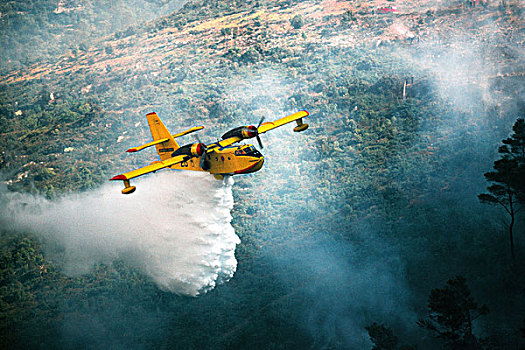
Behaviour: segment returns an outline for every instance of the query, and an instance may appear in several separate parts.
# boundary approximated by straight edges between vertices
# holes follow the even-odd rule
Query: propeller
[[[199,166],[204,170],[208,170],[209,166],[206,166],[206,160],[207,148],[205,145],[204,150],[204,151],[202,154],[199,159]],[[201,144],[206,145],[202,143],[198,135],[194,135],[198,142]]]
[[[256,138],[259,145],[262,150],[264,148],[261,140],[259,136],[259,132],[258,131],[259,128],[263,122],[265,118],[264,119],[264,115],[260,120],[260,121],[257,127],[257,131]]]
[[[204,170],[208,170],[209,166],[207,166],[206,156],[206,152],[204,152],[200,158],[199,162],[199,166]]]
[[[232,137],[237,137],[242,140],[247,139],[256,138],[261,149],[265,147],[263,145],[259,135],[259,130],[265,118],[264,119],[264,115],[260,120],[258,125],[256,128],[254,125],[242,126],[232,129],[225,133],[222,137],[223,140]]]

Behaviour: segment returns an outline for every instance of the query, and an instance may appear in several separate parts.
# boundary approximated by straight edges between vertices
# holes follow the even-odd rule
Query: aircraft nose
[[[261,169],[263,165],[264,161],[264,157],[252,157],[256,159],[250,161],[251,163],[252,164],[248,167],[244,169],[235,171],[234,173],[237,174],[243,174],[255,172]]]
[[[259,157],[257,162],[256,165],[257,170],[260,170],[258,169],[262,168],[264,161],[264,157],[262,156],[260,157]]]

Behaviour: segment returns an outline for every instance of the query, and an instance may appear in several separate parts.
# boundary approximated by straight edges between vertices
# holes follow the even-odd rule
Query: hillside
[[[87,49],[93,41],[98,39],[102,36],[132,28],[143,22],[171,12],[179,8],[185,2],[176,0],[166,1],[145,0],[131,1],[101,1],[94,3],[83,1],[70,0],[52,1],[45,0],[36,2],[4,1],[0,4],[0,44],[2,48],[0,55],[2,62],[1,71],[5,72],[27,66],[41,61],[54,61],[62,55],[73,54]]]
[[[456,90],[473,84],[481,86],[482,94],[497,94],[509,84],[518,89],[523,75],[522,62],[516,61],[523,38],[519,30],[519,8],[511,6],[502,10],[494,4],[486,8],[466,8],[460,5],[432,8],[433,2],[400,2],[398,6],[400,13],[395,15],[380,15],[371,13],[380,3],[370,2],[365,4],[340,1],[319,2],[280,2],[264,6],[256,2],[253,9],[222,16],[229,3],[205,2],[203,7],[187,5],[182,11],[153,22],[137,30],[105,37],[85,52],[70,53],[51,64],[38,64],[22,71],[14,71],[1,79],[8,84],[38,90],[24,97],[31,106],[38,99],[50,100],[49,96],[39,96],[42,92],[66,95],[85,100],[104,101],[104,110],[134,121],[119,126],[129,132],[145,113],[153,109],[186,119],[190,116],[202,123],[223,122],[227,115],[243,115],[227,105],[231,81],[253,84],[258,78],[249,75],[262,70],[274,70],[280,81],[280,93],[293,96],[299,108],[313,108],[314,116],[318,106],[332,102],[322,90],[351,87],[356,82],[370,86],[387,82],[398,84],[394,90],[400,94],[404,78],[410,77],[414,91],[426,84],[452,84]],[[445,75],[446,63],[440,57],[439,50],[447,50],[461,66],[461,72]],[[277,110],[262,110],[251,101],[244,101],[256,120],[269,112],[277,113],[282,108],[271,90],[268,94],[276,103]],[[320,60],[328,59],[330,63],[316,72],[308,67],[317,65]],[[294,29],[290,20],[298,15],[303,21],[301,28]],[[325,83],[329,75],[338,77],[342,82]],[[488,100],[499,108],[507,108],[497,101]],[[4,119],[18,111],[11,107]],[[460,55],[456,54],[462,45],[467,47]],[[204,17],[199,22],[191,19],[198,16]],[[285,109],[295,108],[290,103]],[[227,124],[215,124],[224,128]],[[345,114],[344,109],[336,115]]]
[[[491,312],[476,322],[476,335],[485,348],[508,348],[523,343],[519,331],[525,316],[523,258],[511,269],[500,211],[481,205],[476,197],[487,185],[482,174],[490,170],[502,139],[507,138],[516,119],[524,116],[523,5],[517,1],[483,1],[475,7],[461,1],[304,1],[189,1],[177,11],[155,13],[155,9],[172,3],[152,2],[143,21],[132,26],[122,23],[103,27],[95,34],[72,21],[73,35],[89,38],[81,49],[69,50],[58,40],[41,43],[62,52],[34,62],[14,63],[0,75],[0,171],[9,190],[37,193],[59,199],[67,193],[96,189],[121,170],[148,164],[154,154],[125,155],[126,149],[151,139],[144,115],[155,110],[173,133],[195,125],[206,125],[200,137],[209,143],[234,126],[257,123],[263,115],[267,121],[304,108],[310,112],[310,131],[294,136],[286,130],[263,136],[265,167],[253,175],[235,178],[233,224],[241,240],[236,252],[239,267],[233,279],[209,293],[192,300],[159,290],[148,278],[121,262],[99,266],[84,277],[65,276],[59,265],[37,283],[20,281],[5,271],[2,288],[16,286],[25,293],[2,293],[3,338],[22,344],[26,333],[36,331],[48,346],[80,347],[105,334],[105,345],[185,348],[366,348],[371,346],[365,327],[375,322],[391,327],[402,343],[432,349],[442,345],[415,323],[425,315],[429,292],[457,275],[465,276],[478,304],[487,304]],[[5,230],[2,251],[4,261],[30,245],[35,269],[46,260],[46,244],[34,237]],[[80,328],[90,316],[100,320],[101,328],[91,327],[80,337],[70,326],[62,337],[65,321],[73,319]],[[525,221],[519,216],[515,243],[522,257]],[[128,10],[121,17],[138,18],[132,4],[117,3]],[[130,324],[145,322],[146,341]],[[394,5],[398,13],[378,13],[378,7]],[[96,5],[78,0],[70,9]],[[111,313],[118,315],[118,326],[112,327]],[[111,11],[105,10],[94,16],[103,20]],[[125,311],[138,300],[132,312]]]

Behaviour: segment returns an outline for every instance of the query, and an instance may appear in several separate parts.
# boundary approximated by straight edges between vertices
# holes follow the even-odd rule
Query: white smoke
[[[116,259],[122,259],[132,264],[151,277],[160,288],[182,295],[194,296],[212,289],[219,283],[230,279],[235,272],[237,263],[234,254],[236,246],[240,241],[230,223],[232,218],[230,212],[233,206],[232,186],[233,178],[217,181],[208,174],[169,171],[136,180],[137,190],[133,195],[121,195],[121,183],[107,183],[95,191],[68,195],[56,201],[50,201],[41,197],[7,192],[2,193],[2,207],[0,218],[7,228],[35,233],[49,243],[56,243],[64,248],[63,257],[54,257],[63,261],[65,272],[71,276],[87,272],[95,263],[110,263]]]

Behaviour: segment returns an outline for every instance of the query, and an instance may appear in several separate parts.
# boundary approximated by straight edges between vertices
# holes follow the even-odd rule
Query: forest
[[[376,14],[380,1],[263,0],[94,2],[76,1],[8,1],[1,4],[0,137],[0,339],[2,348],[338,349],[521,349],[525,347],[525,222],[522,209],[525,204],[525,119],[523,72],[523,4],[518,1],[486,1],[474,7],[467,1],[393,1],[400,14]],[[234,176],[232,225],[240,241],[235,251],[238,267],[231,279],[194,298],[166,290],[124,256],[94,264],[87,272],[71,275],[63,258],[68,248],[32,230],[13,229],[8,223],[9,198],[17,193],[53,203],[106,188],[108,179],[123,170],[148,165],[155,153],[126,154],[125,149],[151,140],[144,114],[155,110],[172,132],[203,124],[202,142],[213,142],[230,128],[275,119],[302,109],[310,111],[309,130],[298,135],[285,130],[263,136],[265,163],[263,170],[246,176]]]

